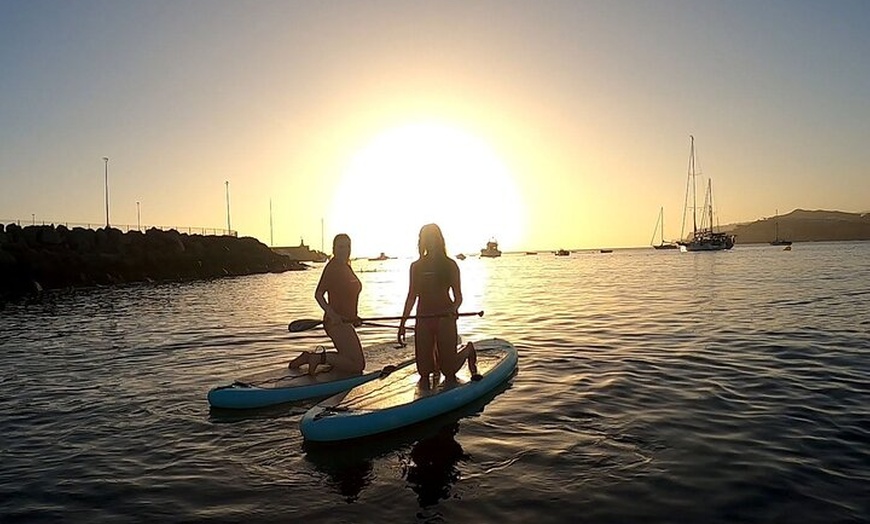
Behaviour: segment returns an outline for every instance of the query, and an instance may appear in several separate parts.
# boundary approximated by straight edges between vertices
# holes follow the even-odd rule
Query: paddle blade
[[[316,319],[300,319],[291,322],[288,326],[288,332],[300,332],[305,331],[316,328],[322,324],[322,320]]]

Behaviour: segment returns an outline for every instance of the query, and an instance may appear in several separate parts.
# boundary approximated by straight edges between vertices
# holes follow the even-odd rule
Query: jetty
[[[143,232],[133,230],[126,232],[111,227],[95,229],[48,225],[20,226],[16,224],[0,225],[0,299],[51,289],[157,281],[181,281],[307,269],[306,265],[275,252],[255,238],[181,233],[175,230],[165,231],[153,228]]]

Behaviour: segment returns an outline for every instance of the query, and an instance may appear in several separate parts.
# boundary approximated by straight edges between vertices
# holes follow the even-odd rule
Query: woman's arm
[[[410,269],[409,287],[401,319],[398,330],[398,339],[399,343],[402,343],[405,335],[405,324],[416,301],[418,296],[415,277],[415,265],[413,262]]]
[[[315,291],[315,299],[328,318],[335,322],[340,322],[341,320],[330,305],[327,299],[326,294],[328,290],[329,275],[331,272],[330,264],[328,262],[322,273]]]
[[[458,313],[460,307],[463,301],[463,297],[461,287],[460,271],[457,264],[452,261],[451,282],[451,286],[453,293],[453,307],[454,313]]]

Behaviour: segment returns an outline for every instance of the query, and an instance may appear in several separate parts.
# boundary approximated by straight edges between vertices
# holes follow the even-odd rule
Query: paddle
[[[396,330],[400,326],[396,325],[384,324],[367,321],[363,321],[361,327],[371,327],[384,328]],[[414,331],[414,327],[408,326],[405,328],[410,331]]]
[[[322,325],[323,319],[300,319],[291,322],[288,326],[288,331],[293,332],[300,332],[310,330]],[[398,316],[392,316],[388,317],[379,317],[365,318],[357,319],[361,322],[366,322],[389,321],[400,320],[404,317]],[[407,316],[408,319],[438,318],[451,316],[451,313],[442,313],[440,314],[417,315]],[[469,316],[484,316],[484,311],[457,313],[456,317]]]

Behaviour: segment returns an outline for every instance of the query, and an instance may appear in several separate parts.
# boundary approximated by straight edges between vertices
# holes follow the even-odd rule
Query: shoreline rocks
[[[154,281],[181,281],[307,269],[306,265],[274,252],[266,245],[251,237],[188,235],[175,230],[165,231],[152,228],[145,232],[135,231],[124,233],[115,228],[86,229],[77,227],[69,229],[64,226],[24,226],[0,224],[0,299],[52,289]]]

